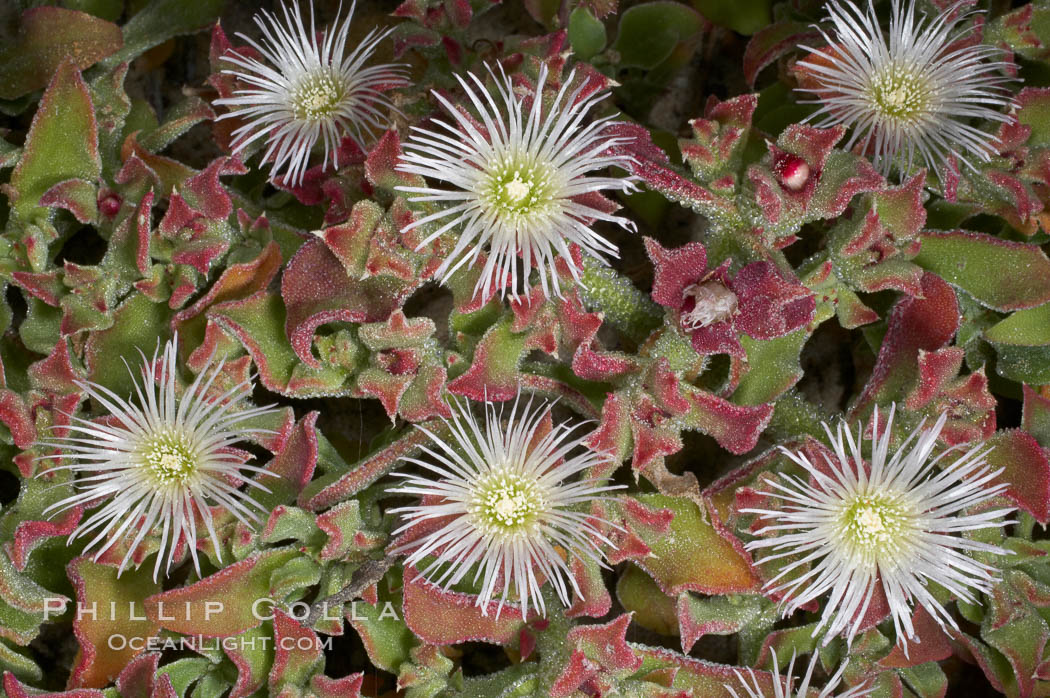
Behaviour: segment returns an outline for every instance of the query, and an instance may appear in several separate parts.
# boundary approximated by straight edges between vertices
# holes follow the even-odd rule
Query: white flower
[[[883,433],[872,440],[870,466],[865,464],[860,448],[862,433],[859,425],[856,437],[841,422],[835,434],[825,425],[838,459],[823,466],[814,465],[805,455],[784,450],[785,455],[805,470],[809,481],[787,473],[766,482],[773,489],[762,494],[783,501],[782,509],[743,509],[773,522],[757,531],[757,535],[774,534],[748,543],[748,550],[771,549],[774,553],[759,561],[764,564],[784,557],[790,560],[766,585],[767,594],[782,594],[785,616],[830,592],[813,635],[826,628],[824,643],[845,630],[851,642],[878,587],[885,594],[900,645],[916,638],[910,608],[919,603],[939,624],[957,627],[953,619],[927,588],[928,581],[940,585],[959,598],[974,603],[976,591],[988,592],[996,580],[995,568],[971,558],[966,552],[1004,554],[1006,550],[954,534],[978,529],[1003,527],[1011,507],[962,515],[963,510],[984,504],[1005,491],[1006,483],[991,484],[1001,470],[992,471],[984,458],[991,449],[979,443],[939,471],[934,466],[962,447],[953,447],[930,459],[947,416],[943,413],[933,427],[926,430],[921,422],[892,456],[888,453],[894,413],[892,408]],[[872,434],[880,434],[877,409],[872,421]]]
[[[519,291],[518,255],[522,257],[521,281],[527,283],[532,269],[536,268],[545,296],[562,295],[554,265],[557,257],[563,259],[576,282],[580,282],[580,268],[573,262],[569,245],[575,243],[586,254],[604,262],[603,255],[619,256],[617,247],[591,229],[593,220],[609,221],[634,231],[633,222],[593,207],[582,197],[605,190],[634,191],[633,178],[591,176],[586,173],[614,166],[627,169],[632,158],[610,153],[610,149],[633,139],[609,135],[611,116],[584,123],[588,110],[606,95],[601,91],[583,96],[584,85],[569,91],[574,75],[569,75],[548,107],[543,109],[541,96],[549,74],[543,65],[534,95],[517,97],[509,77],[489,71],[495,81],[499,105],[477,76],[456,77],[481,121],[474,121],[435,90],[434,95],[454,119],[454,125],[435,118],[431,129],[415,127],[396,169],[448,183],[453,188],[397,187],[406,192],[419,194],[413,202],[438,202],[445,207],[408,225],[403,232],[440,220],[442,224],[421,243],[420,248],[455,227],[460,234],[455,247],[435,273],[442,282],[463,266],[472,267],[486,245],[489,253],[475,290],[490,296],[498,287],[503,297],[509,276],[511,297],[517,300]]]
[[[430,581],[449,588],[475,569],[473,581],[483,580],[477,603],[485,614],[492,597],[499,595],[497,618],[513,586],[524,616],[530,604],[546,615],[537,572],[547,577],[564,605],[570,605],[569,587],[578,596],[581,592],[568,564],[575,557],[587,557],[604,566],[597,541],[613,546],[597,525],[603,522],[587,513],[587,505],[620,486],[603,485],[589,478],[567,481],[580,472],[608,463],[612,457],[583,446],[588,435],[575,435],[581,424],[555,424],[549,432],[544,428],[552,407],[542,404],[533,410],[531,400],[522,408],[518,397],[504,426],[501,410],[486,402],[484,429],[466,405],[453,402],[453,418],[446,421],[452,443],[421,426],[435,448],[422,447],[429,460],[402,458],[433,474],[398,474],[406,481],[390,492],[410,495],[441,496],[440,500],[390,510],[404,513],[406,520],[395,535],[425,521],[450,517],[440,528],[398,548],[394,553],[412,549],[404,564],[414,566],[429,556],[435,557],[421,573],[425,576],[444,566],[442,573]],[[503,589],[497,595],[496,584],[501,576]],[[569,561],[564,560],[556,547],[563,549]]]
[[[810,681],[819,656],[814,652],[800,686],[795,690],[793,672],[796,656],[792,656],[785,676],[780,678],[776,652],[772,652],[773,666],[773,697],[764,692],[758,678],[751,667],[747,669],[750,685],[740,670],[733,670],[746,694],[740,696],[730,684],[723,684],[733,698],[790,698],[794,696],[805,698],[809,696]],[[870,695],[872,688],[866,685],[856,686],[838,694],[834,692],[840,682],[847,663],[843,663],[820,691],[817,698],[859,698]]]
[[[234,96],[216,100],[215,104],[233,107],[219,118],[241,118],[246,122],[233,132],[236,153],[259,138],[266,137],[266,149],[263,162],[272,161],[272,178],[277,178],[283,167],[285,179],[292,185],[301,184],[313,148],[319,139],[323,142],[325,163],[333,156],[333,167],[338,168],[338,147],[341,137],[350,136],[363,146],[364,135],[389,125],[384,112],[397,111],[382,90],[407,84],[400,66],[386,64],[364,67],[378,45],[393,30],[374,29],[348,54],[346,48],[354,6],[342,21],[338,19],[320,42],[315,31],[312,3],[309,29],[304,25],[297,0],[282,6],[284,20],[266,11],[254,17],[265,39],[260,43],[242,34],[236,34],[261,53],[261,60],[229,51],[222,58],[237,68],[222,71],[248,84],[249,88],[235,91]]]
[[[44,441],[41,445],[61,451],[41,458],[75,461],[43,471],[71,470],[78,476],[74,483],[76,493],[49,506],[44,513],[55,513],[79,506],[90,507],[106,499],[106,503],[86,516],[69,537],[69,542],[95,534],[83,549],[86,554],[102,542],[95,552],[95,560],[121,540],[129,543],[117,574],[123,571],[146,536],[159,534],[160,542],[153,574],[156,579],[166,552],[165,575],[170,570],[179,541],[186,543],[198,574],[200,570],[196,549],[198,519],[203,522],[218,555],[222,555],[208,505],[219,504],[247,526],[259,518],[251,507],[259,508],[248,492],[239,489],[240,483],[268,492],[264,486],[247,478],[243,471],[274,476],[270,471],[248,465],[229,447],[262,430],[244,427],[245,422],[275,410],[271,407],[242,407],[241,402],[251,394],[252,382],[241,382],[213,400],[204,396],[223,371],[223,363],[205,368],[179,397],[177,389],[176,340],[168,341],[158,363],[156,351],[151,362],[143,356],[142,383],[135,382],[137,405],[125,400],[106,387],[92,382],[76,381],[83,393],[110,412],[108,421],[95,421],[74,417],[68,435]]]
[[[974,14],[962,12],[958,3],[933,18],[917,17],[913,1],[892,0],[888,37],[881,29],[871,0],[866,12],[849,0],[830,0],[827,7],[832,33],[820,30],[829,46],[823,50],[804,47],[812,53],[798,65],[814,77],[817,87],[802,87],[818,95],[820,127],[845,124],[853,129],[847,148],[860,141],[865,152],[872,147],[875,166],[886,175],[894,163],[906,173],[918,156],[929,170],[938,170],[952,154],[972,168],[969,156],[985,161],[995,154],[996,138],[969,123],[971,119],[1007,122],[1011,118],[999,110],[1015,103],[1005,85],[1013,81],[1002,73],[1009,64],[994,59],[1003,55],[995,46],[971,43],[971,27],[959,27]]]

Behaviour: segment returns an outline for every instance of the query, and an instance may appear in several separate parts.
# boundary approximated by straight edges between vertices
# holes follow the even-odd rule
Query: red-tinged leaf
[[[41,521],[35,520],[24,520],[19,522],[14,530],[13,540],[5,545],[5,549],[9,555],[16,569],[24,571],[33,550],[48,539],[55,537],[64,537],[70,535],[79,523],[83,513],[83,507],[77,506],[67,510],[52,520]]]
[[[700,280],[705,274],[707,266],[707,258],[704,246],[698,242],[693,242],[674,249],[665,249],[657,241],[647,237],[642,239],[654,267],[654,276],[652,298],[663,306],[678,310],[683,307],[685,289]]]
[[[253,497],[263,510],[272,510],[277,504],[288,504],[296,500],[312,477],[317,464],[318,448],[316,422],[320,412],[311,411],[297,423],[275,456],[265,467],[268,472],[273,473],[278,477],[256,474],[255,480],[267,488],[270,492],[255,491]]]
[[[497,644],[508,644],[517,637],[525,624],[519,608],[505,603],[497,619],[498,601],[490,601],[485,608],[486,615],[481,607],[476,605],[478,596],[445,590],[427,581],[412,567],[405,569],[404,588],[404,621],[420,639],[430,644],[445,645],[473,641],[481,641]]]
[[[275,697],[284,686],[302,686],[324,666],[324,658],[319,637],[313,630],[304,627],[296,620],[281,610],[274,609],[274,639],[275,655],[272,668],[269,675],[269,694]]]
[[[318,516],[316,522],[318,528],[327,534],[328,539],[320,553],[321,560],[345,559],[353,552],[378,547],[385,542],[385,535],[379,532],[367,530],[360,509],[360,502],[356,500],[349,500],[333,507]]]
[[[10,431],[15,444],[20,449],[28,449],[35,443],[37,436],[36,427],[28,406],[20,394],[7,388],[1,388],[0,393],[0,422],[7,426]]]
[[[608,613],[612,604],[612,600],[603,580],[602,571],[598,564],[589,558],[574,556],[569,563],[571,576],[576,580],[583,595],[574,597],[571,605],[565,612],[567,617],[573,618],[582,617],[601,617]]]
[[[81,223],[92,223],[98,218],[97,184],[81,179],[72,179],[55,184],[42,195],[39,202],[41,206],[62,208],[69,211]]]
[[[733,686],[739,696],[747,695],[748,691],[737,676],[740,667],[716,664],[705,660],[696,659],[667,649],[642,646],[638,646],[635,651],[645,661],[647,666],[660,667],[672,667],[676,669],[674,685],[677,689],[692,691],[692,695],[707,698],[731,698],[726,685]],[[774,695],[772,676],[768,671],[754,671],[762,696]],[[749,679],[749,674],[745,673],[745,680]]]
[[[920,350],[935,351],[951,340],[959,326],[960,316],[956,296],[950,286],[938,276],[928,273],[922,277],[922,297],[907,296],[898,301],[890,313],[887,331],[881,346],[874,370],[861,396],[850,412],[850,419],[854,419],[872,404],[885,404],[903,398],[915,385],[919,377],[918,358]]]
[[[62,281],[61,272],[55,271],[39,273],[16,271],[12,273],[12,282],[32,296],[53,307],[59,307],[61,298],[68,291]]]
[[[676,611],[678,627],[681,637],[682,651],[688,653],[699,639],[705,635],[730,635],[739,632],[759,615],[764,610],[763,603],[758,596],[749,596],[730,599],[723,597],[711,597],[701,598],[689,593],[683,593],[678,596]]]
[[[801,45],[818,41],[821,35],[812,24],[791,20],[774,23],[758,31],[750,38],[744,52],[743,63],[744,74],[748,84],[753,87],[759,73],[767,66],[782,56],[795,50]]]
[[[624,526],[639,536],[652,551],[651,555],[633,561],[652,576],[666,595],[673,596],[684,591],[694,591],[706,594],[756,593],[760,585],[760,581],[749,559],[745,555],[738,540],[727,540],[712,525],[708,516],[693,502],[685,498],[674,498],[656,494],[648,494],[635,497],[644,508],[652,507],[669,511],[672,517],[667,533],[643,523],[635,509],[628,508]]]
[[[68,564],[67,573],[76,591],[78,611],[74,617],[73,630],[79,643],[79,651],[69,679],[69,686],[75,688],[100,688],[112,682],[129,661],[142,652],[144,642],[156,634],[159,625],[145,617],[143,611],[145,598],[160,588],[152,578],[152,567],[147,565],[135,570],[126,570],[118,579],[116,567],[95,563],[84,557],[78,557]],[[129,641],[122,649],[114,649],[109,641],[114,636],[121,636]]]
[[[260,625],[269,604],[261,603],[253,609],[253,604],[270,596],[270,578],[276,570],[298,555],[298,551],[288,548],[273,548],[229,565],[216,573],[186,587],[178,588],[151,596],[144,601],[146,613],[150,620],[164,628],[175,632],[206,637],[230,637]]]
[[[624,609],[634,614],[633,622],[648,630],[665,635],[677,635],[679,631],[675,600],[665,595],[653,579],[634,565],[629,563],[623,567],[623,572],[616,583],[616,595]]]
[[[587,659],[601,667],[603,671],[622,675],[632,673],[641,667],[643,661],[626,642],[626,634],[631,622],[632,614],[625,613],[607,623],[598,625],[579,625],[568,632],[567,642],[582,651]]]
[[[314,370],[303,364],[289,343],[284,331],[286,312],[279,295],[265,291],[244,299],[222,303],[209,309],[205,315],[241,343],[251,356],[258,370],[260,382],[270,390],[295,397],[348,394],[347,373],[343,368],[326,366]]]
[[[1050,449],[1050,391],[1043,393],[1038,392],[1028,385],[1023,385],[1023,408],[1022,425],[1023,429],[1033,436],[1043,448]]]
[[[392,192],[396,186],[423,186],[423,179],[419,176],[399,172],[395,168],[402,154],[399,137],[396,130],[392,129],[384,133],[373,149],[369,152],[365,165],[365,173],[368,181],[377,188]]]
[[[18,681],[12,673],[6,671],[3,676],[3,690],[8,698],[106,698],[105,694],[100,690],[84,688],[59,692],[40,692],[36,690],[29,689]]]
[[[962,289],[986,306],[1004,312],[1033,307],[1050,302],[1050,260],[1038,245],[1014,242],[980,233],[957,230],[946,232],[926,232],[921,235],[922,247],[915,261],[924,268],[937,274],[953,285]],[[1010,270],[1010,273],[989,273],[989,270]]]
[[[122,698],[177,698],[177,694],[172,683],[171,676],[166,673],[157,674],[160,656],[158,652],[149,652],[135,658],[121,671],[116,680],[116,685]]]
[[[119,26],[85,12],[57,7],[34,7],[22,13],[18,34],[0,53],[0,99],[14,99],[47,85],[56,71],[67,60],[79,70],[83,70],[119,50],[124,44]]]
[[[300,506],[311,511],[321,511],[347,499],[374,482],[394,468],[402,457],[411,456],[418,452],[419,447],[430,440],[420,429],[409,429],[396,440],[379,451],[369,455],[345,471],[335,471],[327,473],[311,482],[304,490],[300,498]],[[441,422],[436,421],[423,425],[439,436],[446,433]]]
[[[598,666],[587,659],[583,652],[579,650],[573,650],[567,663],[561,673],[550,686],[549,691],[550,698],[567,698],[577,694],[577,690],[586,682],[590,680],[598,674],[599,670]]]
[[[649,131],[640,125],[623,122],[614,122],[607,130],[610,137],[630,138],[631,142],[611,149],[611,153],[633,157],[629,173],[640,178],[651,188],[661,193],[669,199],[687,207],[723,218],[733,218],[739,215],[734,204],[726,198],[717,196],[672,169],[668,156],[653,143]]]
[[[98,147],[98,132],[94,109],[86,84],[72,60],[68,58],[62,62],[43,95],[26,137],[24,152],[12,174],[7,190],[12,203],[13,214],[20,220],[29,221],[41,198],[53,186],[66,180],[77,179],[93,182],[98,181],[101,171],[101,162]]]
[[[690,386],[684,390],[690,405],[689,412],[682,418],[687,424],[715,438],[722,447],[734,454],[745,454],[756,446],[759,437],[772,418],[774,407],[772,403],[757,405],[736,405],[723,398]]]
[[[188,338],[190,344],[200,344],[205,330],[203,320],[193,321],[209,308],[224,302],[246,298],[268,287],[280,268],[281,258],[279,246],[271,241],[253,261],[229,265],[206,293],[191,306],[181,311],[174,316],[171,329],[179,331],[181,335]]]
[[[364,673],[356,673],[338,679],[334,679],[324,675],[316,675],[311,679],[310,687],[317,698],[361,698],[361,690],[364,679]]]
[[[285,329],[297,356],[306,364],[316,368],[320,366],[311,349],[315,330],[322,325],[334,322],[376,322],[388,317],[411,291],[412,286],[386,277],[357,280],[349,276],[345,267],[320,238],[305,243],[289,262],[282,275],[281,294],[287,309]]]
[[[752,117],[758,102],[758,94],[744,94],[722,102],[711,95],[705,108],[705,118],[690,120],[694,138],[680,140],[679,145],[683,157],[690,166],[697,179],[705,183],[709,183],[738,168],[739,156],[746,144]]]
[[[465,396],[475,401],[506,401],[514,398],[518,392],[518,368],[525,352],[529,333],[514,334],[510,318],[505,318],[488,330],[477,345],[471,366],[466,372],[448,384],[449,392]]]
[[[1033,436],[1024,431],[1014,430],[999,431],[988,440],[987,445],[993,448],[986,458],[993,469],[1004,468],[998,480],[1010,484],[1005,495],[1041,523],[1050,522],[1050,461],[1047,454]]]
[[[350,276],[354,278],[362,278],[366,276],[366,264],[368,259],[373,232],[383,216],[383,211],[378,205],[369,200],[357,202],[353,207],[348,220],[338,225],[325,228],[318,233],[329,249],[341,262]]]
[[[950,640],[943,629],[921,605],[916,605],[912,620],[917,642],[908,641],[908,652],[906,656],[900,645],[895,644],[889,654],[878,661],[879,666],[889,668],[905,668],[917,666],[923,663],[941,661],[952,655],[952,648]]]

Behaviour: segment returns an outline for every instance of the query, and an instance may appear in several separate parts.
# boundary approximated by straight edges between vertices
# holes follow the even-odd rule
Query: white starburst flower
[[[243,407],[243,400],[251,394],[252,381],[241,382],[212,400],[204,396],[223,372],[223,362],[204,368],[180,396],[177,391],[176,340],[168,340],[158,363],[158,351],[150,362],[143,354],[141,384],[135,380],[136,405],[102,385],[88,381],[75,382],[84,394],[109,412],[107,420],[90,420],[74,416],[68,435],[47,440],[40,445],[59,451],[40,460],[73,460],[71,464],[59,465],[43,471],[70,470],[77,476],[73,483],[75,493],[49,506],[44,513],[53,514],[79,506],[91,507],[104,501],[95,511],[89,512],[69,537],[69,542],[94,535],[84,547],[85,555],[94,549],[95,561],[121,540],[129,544],[117,573],[123,571],[147,535],[160,533],[160,541],[154,571],[155,581],[166,554],[165,574],[169,573],[179,541],[186,543],[197,574],[201,574],[196,549],[198,519],[202,520],[218,556],[222,556],[209,505],[219,504],[246,526],[258,521],[257,505],[241,484],[268,492],[268,488],[249,478],[247,472],[274,476],[269,470],[245,464],[231,447],[249,437],[266,432],[244,426],[247,421],[276,410],[272,407]]]
[[[918,157],[932,172],[947,164],[950,154],[972,168],[971,156],[985,162],[995,154],[996,138],[968,122],[974,119],[1008,123],[1011,117],[1000,110],[1015,104],[1007,86],[1013,80],[1004,74],[1009,65],[999,59],[1004,53],[994,46],[972,42],[970,37],[972,13],[962,12],[959,3],[934,17],[917,16],[913,0],[892,0],[888,35],[881,29],[871,0],[866,12],[849,0],[830,0],[826,9],[833,28],[830,33],[820,30],[829,47],[821,50],[805,47],[812,54],[798,64],[817,84],[800,88],[816,94],[818,126],[848,125],[853,129],[847,148],[860,141],[862,150],[873,152],[873,163],[886,176],[895,163],[906,174]]]
[[[351,52],[346,50],[354,8],[341,20],[337,17],[332,27],[318,40],[311,3],[309,29],[305,26],[297,0],[282,6],[283,18],[265,11],[254,18],[264,37],[260,43],[242,34],[236,34],[259,52],[261,60],[229,50],[222,59],[236,67],[221,71],[249,84],[247,88],[235,91],[233,96],[215,100],[215,104],[231,107],[219,120],[236,117],[246,122],[233,132],[236,153],[260,138],[266,137],[266,149],[262,162],[272,162],[271,178],[276,179],[283,169],[285,180],[294,186],[302,183],[313,148],[319,140],[323,143],[325,164],[332,156],[334,169],[339,167],[338,145],[341,138],[349,135],[363,148],[365,136],[389,125],[386,113],[398,111],[383,91],[408,84],[401,66],[388,64],[365,67],[378,45],[392,30],[373,29]]]
[[[581,272],[569,250],[573,242],[586,254],[604,262],[604,255],[618,256],[618,247],[591,229],[592,221],[607,221],[633,231],[633,222],[594,207],[586,197],[606,190],[635,191],[634,177],[593,176],[588,173],[613,166],[628,169],[633,159],[609,151],[634,139],[611,136],[612,115],[584,124],[588,111],[606,96],[603,90],[584,96],[585,85],[569,90],[575,74],[569,74],[548,107],[533,96],[542,95],[549,73],[543,65],[534,95],[516,96],[511,80],[501,69],[498,78],[490,67],[499,104],[476,75],[456,76],[481,123],[468,116],[435,90],[434,95],[454,119],[454,124],[435,118],[433,128],[414,127],[396,169],[451,184],[449,189],[404,186],[397,189],[417,195],[412,202],[437,202],[444,207],[406,226],[403,233],[439,220],[442,224],[427,235],[420,248],[455,227],[460,235],[454,248],[435,273],[442,282],[463,266],[472,267],[487,246],[488,256],[475,289],[489,296],[498,288],[504,297],[508,277],[511,298],[519,298],[519,255],[522,259],[521,281],[527,283],[534,268],[546,297],[562,295],[554,261],[561,258],[578,284]]]
[[[810,683],[814,669],[817,663],[818,655],[814,653],[800,685],[795,689],[794,667],[797,656],[793,654],[785,676],[780,676],[776,653],[772,651],[773,669],[773,697],[765,693],[753,669],[747,668],[747,679],[741,670],[733,670],[745,694],[738,694],[731,684],[723,684],[733,698],[808,698],[810,694]],[[853,687],[841,693],[835,693],[847,665],[845,661],[828,680],[816,698],[861,698],[871,694],[872,688],[865,684]]]
[[[435,556],[422,572],[425,577],[444,567],[432,581],[447,588],[463,580],[474,568],[473,583],[483,580],[477,604],[485,615],[492,598],[499,596],[497,618],[512,589],[525,616],[530,605],[545,615],[540,573],[547,578],[565,606],[570,604],[570,590],[580,597],[581,591],[569,565],[573,557],[588,558],[605,567],[598,543],[616,547],[599,529],[599,524],[620,528],[589,514],[586,506],[618,488],[588,478],[569,480],[583,471],[609,463],[613,456],[593,451],[584,445],[589,434],[578,435],[581,424],[558,423],[546,431],[551,405],[542,403],[534,409],[531,400],[522,407],[519,395],[504,425],[501,410],[486,402],[484,428],[465,404],[453,402],[452,419],[446,421],[452,442],[423,427],[433,447],[422,447],[429,459],[402,458],[424,470],[423,474],[399,473],[404,482],[390,492],[422,496],[440,495],[440,500],[390,510],[406,516],[395,535],[425,521],[448,518],[441,527],[397,548],[394,552],[411,551],[404,564],[413,567],[429,556]],[[497,581],[502,576],[502,591],[497,593]]]
[[[982,505],[1005,491],[1006,483],[992,483],[1002,469],[992,471],[985,458],[991,449],[980,442],[938,471],[935,466],[967,445],[954,446],[931,458],[947,416],[943,413],[932,428],[925,429],[925,419],[891,456],[889,449],[894,413],[892,408],[883,433],[872,440],[870,464],[861,455],[862,432],[859,425],[856,438],[842,422],[835,433],[825,424],[837,458],[823,466],[814,465],[804,454],[781,450],[807,473],[808,481],[787,473],[766,482],[772,489],[762,493],[783,503],[780,509],[742,509],[771,521],[755,533],[763,537],[746,544],[749,550],[771,549],[762,564],[785,558],[790,560],[765,586],[766,593],[781,595],[785,617],[830,591],[814,634],[826,629],[824,644],[844,631],[851,643],[878,588],[884,593],[900,645],[916,638],[911,616],[912,605],[919,604],[941,625],[956,628],[955,621],[929,590],[927,584],[933,581],[961,599],[975,604],[975,592],[988,592],[997,579],[996,569],[971,557],[968,553],[1007,554],[1002,548],[957,535],[964,532],[1004,526],[1012,507],[966,514],[962,511]],[[873,434],[880,434],[878,410],[872,421]]]

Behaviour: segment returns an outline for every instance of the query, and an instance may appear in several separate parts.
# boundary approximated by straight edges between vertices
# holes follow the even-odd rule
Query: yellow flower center
[[[308,77],[299,84],[293,91],[291,99],[292,111],[297,119],[308,121],[314,121],[328,118],[337,110],[345,96],[345,91],[340,81],[336,80],[331,74],[323,73]]]
[[[505,468],[498,468],[480,480],[477,484],[470,510],[484,530],[494,534],[509,534],[530,528],[535,521],[537,515],[544,510],[546,502],[542,492],[535,480],[525,478]]]
[[[918,121],[930,111],[932,106],[929,85],[922,77],[907,67],[891,65],[872,78],[870,85],[870,97],[872,101],[885,116],[896,120],[910,122]]]
[[[553,202],[555,190],[551,168],[534,160],[530,155],[519,153],[506,158],[496,166],[490,168],[481,185],[480,197],[488,206],[497,211],[499,215],[512,218],[520,216],[530,216],[547,211]]]
[[[178,434],[166,434],[152,440],[143,451],[142,458],[151,475],[161,484],[184,484],[193,476],[197,468],[197,460],[192,450]]]

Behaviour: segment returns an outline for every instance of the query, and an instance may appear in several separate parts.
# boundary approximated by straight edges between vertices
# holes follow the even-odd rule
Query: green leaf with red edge
[[[109,329],[93,332],[89,335],[85,350],[85,362],[89,379],[110,389],[122,397],[132,395],[135,381],[140,377],[137,368],[142,362],[137,349],[150,358],[161,343],[170,337],[169,323],[170,311],[165,305],[152,303],[144,295],[132,294],[113,312],[113,324]]]
[[[73,630],[79,642],[79,651],[69,681],[71,687],[101,688],[113,681],[127,663],[142,651],[142,642],[154,636],[159,628],[158,624],[146,618],[143,612],[145,599],[161,587],[152,579],[152,565],[146,565],[134,570],[126,570],[118,577],[116,567],[95,563],[85,557],[78,557],[69,564],[66,570],[77,592],[77,610],[73,623]],[[127,647],[115,650],[109,642],[110,638],[119,635],[128,640]],[[135,650],[133,638],[141,638]]]
[[[749,559],[745,555],[738,540],[726,540],[712,525],[709,518],[696,503],[683,497],[670,497],[659,494],[636,495],[637,504],[625,506],[625,527],[643,541],[653,553],[632,561],[654,578],[665,594],[673,596],[685,591],[694,591],[707,594],[748,593],[758,591],[760,581]],[[672,517],[667,529],[652,526],[647,520],[656,509],[668,511]]]
[[[420,429],[408,429],[391,443],[385,445],[377,451],[368,455],[349,468],[338,468],[325,473],[308,484],[300,497],[300,506],[311,511],[320,511],[348,499],[392,470],[403,457],[415,455],[421,446],[430,440]],[[435,420],[423,425],[440,437],[447,435],[447,429],[440,421]]]
[[[22,15],[17,36],[0,53],[0,99],[14,99],[32,91],[46,86],[60,66],[68,57],[78,70],[83,70],[120,49],[123,44],[120,28],[113,23],[80,11],[58,7],[37,7],[26,10]]]
[[[102,170],[98,146],[98,132],[94,109],[87,87],[73,62],[66,60],[59,67],[42,98],[27,135],[23,155],[11,176],[10,184],[3,189],[11,200],[14,217],[26,224],[30,221],[42,196],[57,183],[73,179],[81,179],[91,182],[97,181]]]
[[[1050,638],[1050,626],[1038,611],[1037,605],[1047,607],[1050,603],[1050,589],[1036,583],[1020,571],[1007,571],[1004,576],[1004,581],[995,587],[989,597],[988,610],[981,628],[981,637],[1005,657],[1013,669],[1013,677],[1019,694],[1023,696],[1035,696],[1036,669],[1043,661],[1044,651]],[[1035,593],[1024,594],[1025,589]]]
[[[448,591],[428,581],[413,568],[406,568],[404,574],[403,600],[404,622],[418,638],[429,644],[444,645],[473,641],[481,641],[504,646],[514,640],[525,625],[520,609],[510,605],[504,605],[497,619],[497,601],[490,601],[486,608],[487,616],[477,604],[477,595]]]
[[[954,291],[943,279],[927,272],[922,278],[920,297],[905,296],[894,306],[889,315],[887,332],[883,339],[874,369],[860,397],[849,412],[850,419],[862,413],[872,404],[886,404],[903,398],[914,386],[919,378],[918,358],[920,350],[935,351],[949,342],[958,328],[960,320],[959,307]]]
[[[1041,523],[1050,522],[1050,463],[1047,453],[1030,433],[1015,429],[996,432],[985,444],[993,448],[986,458],[993,469],[1004,468],[998,480],[1009,484],[1005,495]]]
[[[310,366],[317,367],[319,363],[311,350],[315,330],[322,325],[334,322],[376,322],[387,318],[404,300],[419,280],[411,283],[391,275],[373,276],[362,280],[352,277],[339,259],[321,239],[313,239],[303,245],[288,263],[283,273],[281,283],[281,296],[287,309],[286,332],[297,357]]]
[[[627,563],[616,585],[616,596],[622,606],[633,615],[634,622],[646,629],[665,635],[677,635],[679,631],[677,614],[676,601],[664,593],[651,577],[633,564]]]
[[[803,374],[800,361],[802,347],[810,336],[805,327],[783,336],[769,340],[756,340],[744,335],[740,335],[740,341],[747,355],[747,371],[741,378],[731,398],[734,403],[742,405],[757,405],[773,401],[799,381]]]
[[[285,319],[285,307],[278,294],[263,291],[245,299],[224,303],[207,310],[207,316],[242,344],[255,362],[261,383],[272,391],[295,397],[343,395],[349,392],[346,371],[326,365],[316,369],[304,365],[294,351],[284,331]]]
[[[376,587],[375,603],[360,601],[353,603],[347,614],[347,619],[361,638],[370,661],[374,666],[396,674],[401,664],[409,659],[411,648],[418,645],[419,641],[405,623],[400,589],[393,590],[401,581],[401,573],[395,567]]]
[[[271,579],[276,571],[286,563],[300,554],[296,549],[284,547],[264,551],[229,565],[218,572],[188,586],[153,595],[145,600],[146,615],[154,622],[168,630],[185,634],[209,637],[229,637],[259,626],[270,605],[265,601],[271,594]],[[284,599],[274,599],[276,604]]]
[[[715,596],[702,598],[688,592],[684,592],[678,595],[677,608],[677,619],[681,635],[682,651],[688,653],[699,638],[709,634],[728,635],[737,633],[770,610],[773,605],[763,597],[756,595],[741,595]]]
[[[386,536],[379,531],[369,529],[362,516],[360,502],[355,499],[338,504],[317,517],[317,527],[327,535],[328,539],[320,553],[321,560],[343,560],[354,554],[378,547],[386,540]]]
[[[795,50],[802,44],[815,42],[820,39],[820,34],[812,24],[791,20],[786,20],[773,23],[760,29],[752,35],[745,49],[743,60],[744,74],[749,86],[753,87],[759,73],[767,66],[785,54]]]
[[[22,685],[12,673],[4,673],[2,688],[8,698],[108,698],[102,691],[92,689],[80,689],[58,692],[40,692]]]
[[[956,230],[947,232],[928,231],[921,234],[922,248],[914,261],[927,270],[936,273],[954,286],[961,288],[985,306],[1003,312],[1035,307],[1050,302],[1050,260],[1038,245],[1007,241],[986,234]],[[997,273],[996,270],[1009,270],[1009,273]]]
[[[65,607],[68,600],[61,595],[52,593],[37,584],[26,575],[18,571],[6,555],[0,552],[0,637],[5,638],[19,645],[28,645],[37,635],[41,624],[59,615]]]
[[[463,374],[448,384],[448,390],[453,393],[466,396],[474,400],[504,401],[514,398],[518,389],[518,370],[525,351],[529,332],[514,333],[512,329],[512,319],[508,314],[488,330],[476,347],[470,368]]]
[[[987,330],[983,336],[995,347],[998,354],[996,370],[1002,376],[1025,383],[1036,384],[1050,383],[1050,302],[1038,307],[1015,312]]]
[[[312,410],[295,425],[279,450],[265,467],[268,472],[278,477],[258,474],[254,477],[256,481],[271,491],[253,491],[253,497],[262,510],[267,511],[273,510],[278,504],[289,504],[296,501],[306,485],[311,479],[317,465],[318,451],[318,439],[316,429],[316,422],[320,413]]]
[[[1050,449],[1050,395],[1040,393],[1028,385],[1023,385],[1023,405],[1022,428],[1034,437],[1043,448]]]

